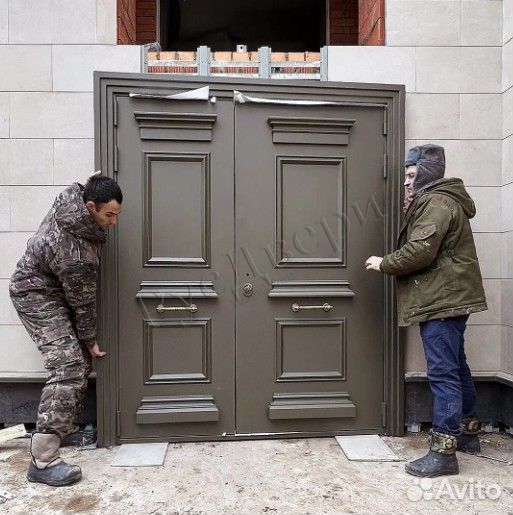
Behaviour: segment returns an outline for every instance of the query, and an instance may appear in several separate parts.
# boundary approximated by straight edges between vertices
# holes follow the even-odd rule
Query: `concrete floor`
[[[169,444],[164,467],[118,468],[109,466],[117,448],[88,450],[69,448],[63,450],[64,457],[82,467],[84,478],[73,487],[57,488],[28,483],[25,478],[29,458],[27,439],[15,440],[0,446],[0,488],[16,496],[0,505],[0,512],[11,514],[61,514],[72,513],[95,514],[237,514],[263,513],[282,514],[355,513],[418,513],[513,514],[513,466],[458,453],[461,475],[420,482],[404,473],[404,462],[349,462],[333,438]],[[401,458],[407,460],[424,455],[426,434],[416,434],[401,438],[383,438]],[[513,437],[507,434],[482,434],[483,454],[513,460]]]

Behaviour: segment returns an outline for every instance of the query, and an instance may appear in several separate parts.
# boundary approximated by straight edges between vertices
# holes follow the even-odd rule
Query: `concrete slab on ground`
[[[339,436],[335,437],[343,452],[349,460],[358,461],[400,461],[400,459],[383,441],[379,435],[353,435],[349,436]]]
[[[112,461],[111,466],[116,467],[132,467],[155,466],[160,466],[164,464],[165,457],[168,445],[167,443],[144,443],[140,444],[124,444],[119,447],[113,460]]]
[[[404,462],[355,462],[347,459],[334,438],[314,438],[225,442],[170,443],[163,467],[115,468],[110,466],[118,447],[91,451],[69,448],[62,449],[65,460],[82,466],[83,479],[72,487],[56,488],[27,482],[25,476],[29,461],[28,440],[14,440],[3,445],[2,450],[17,450],[0,464],[0,488],[16,495],[0,506],[1,514],[24,515],[29,514],[62,515],[70,513],[113,515],[151,514],[155,515],[188,514],[248,514],[260,513],[281,515],[367,513],[392,514],[507,514],[513,511],[513,467],[497,462],[459,453],[460,475],[426,481],[407,475],[404,471]],[[401,438],[383,437],[386,444],[404,461],[417,458],[426,453],[426,432]],[[513,455],[513,436],[506,434],[482,434],[483,454],[504,458]]]

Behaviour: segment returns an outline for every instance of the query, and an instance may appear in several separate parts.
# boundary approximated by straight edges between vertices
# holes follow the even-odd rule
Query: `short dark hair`
[[[96,203],[107,203],[114,199],[120,204],[122,203],[123,197],[121,190],[117,182],[112,179],[111,178],[99,175],[89,177],[84,189],[84,202],[92,201]]]

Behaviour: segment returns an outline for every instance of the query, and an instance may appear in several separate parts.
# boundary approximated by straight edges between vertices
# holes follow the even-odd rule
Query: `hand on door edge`
[[[97,358],[102,357],[106,355],[106,352],[99,349],[98,343],[94,342],[96,343],[91,347],[88,347],[89,352],[93,358]]]

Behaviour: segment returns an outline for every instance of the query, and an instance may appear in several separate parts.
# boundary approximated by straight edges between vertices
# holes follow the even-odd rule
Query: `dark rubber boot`
[[[405,467],[406,472],[417,477],[425,477],[432,478],[445,475],[453,475],[459,473],[459,467],[455,452],[457,443],[455,437],[437,432],[432,432],[430,436],[430,450],[425,456],[409,463]]]
[[[480,422],[474,417],[470,418],[462,419],[460,426],[462,434],[456,437],[457,439],[457,450],[463,452],[471,454],[477,454],[481,452],[481,449],[478,435],[480,428]]]
[[[52,465],[45,468],[38,468],[31,459],[27,476],[28,481],[42,483],[52,486],[65,486],[73,484],[81,479],[82,475],[80,467],[74,465],[70,465],[61,460],[56,465]]]
[[[80,479],[82,475],[80,467],[68,464],[61,459],[59,455],[60,439],[58,435],[51,433],[36,433],[32,435],[30,451],[32,457],[27,475],[28,481],[42,483],[54,486],[64,486],[73,484]]]

